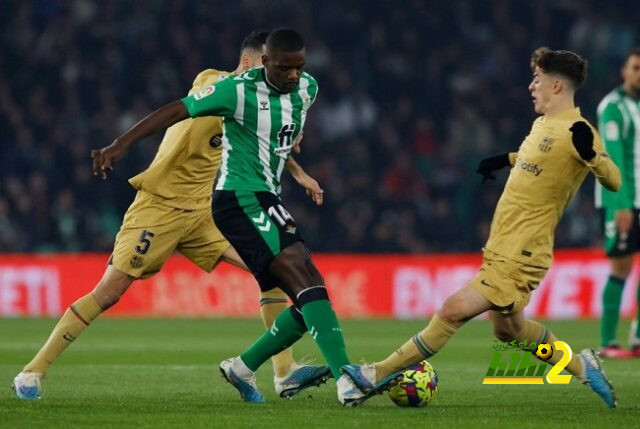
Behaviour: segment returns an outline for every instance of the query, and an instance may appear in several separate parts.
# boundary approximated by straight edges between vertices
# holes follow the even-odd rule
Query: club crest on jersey
[[[539,150],[544,153],[546,153],[550,151],[552,147],[553,139],[546,137],[544,137],[542,141],[539,145]]]
[[[142,257],[135,255],[130,259],[129,263],[132,268],[137,269],[142,267],[144,262],[144,260]]]
[[[215,91],[215,87],[214,85],[210,85],[201,90],[194,94],[194,98],[195,100],[199,100],[205,97],[210,95]]]
[[[305,95],[303,99],[303,109],[305,109],[305,110],[309,108],[311,104],[311,100],[309,96]]]

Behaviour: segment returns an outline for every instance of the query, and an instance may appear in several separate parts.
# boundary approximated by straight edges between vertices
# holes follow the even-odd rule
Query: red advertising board
[[[318,255],[313,256],[324,276],[336,311],[343,317],[376,317],[423,318],[432,316],[446,297],[473,277],[481,261],[481,254],[429,255]],[[212,273],[205,273],[181,256],[173,256],[160,273],[150,279],[134,283],[121,301],[106,314],[125,316],[210,317],[255,317],[258,313],[258,288],[252,277],[242,270],[222,264]],[[60,255],[6,255],[0,255],[0,317],[53,316],[61,314],[70,303],[91,290],[101,276],[108,258],[106,254]],[[599,317],[601,310],[600,295],[608,273],[607,261],[600,250],[564,250],[556,252],[554,265],[539,289],[534,292],[526,312],[533,317],[556,319],[590,318]],[[638,279],[635,273],[624,293],[622,310],[625,317],[631,317],[635,310],[635,287]]]

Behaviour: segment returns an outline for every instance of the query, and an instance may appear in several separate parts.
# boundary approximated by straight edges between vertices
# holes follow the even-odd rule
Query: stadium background
[[[55,315],[98,281],[124,212],[135,194],[126,179],[147,166],[161,137],[154,137],[131,150],[106,183],[91,176],[89,149],[103,146],[157,106],[184,95],[199,70],[209,67],[231,70],[236,66],[240,41],[251,29],[289,25],[301,29],[308,45],[308,71],[318,79],[321,93],[309,116],[300,162],[326,188],[325,206],[316,209],[291,180],[286,180],[283,198],[319,260],[342,316],[428,317],[449,292],[463,284],[473,274],[506,173],[500,173],[497,182],[482,185],[474,170],[481,157],[517,148],[535,118],[527,88],[530,78],[529,55],[539,45],[575,50],[589,59],[589,78],[577,98],[585,116],[594,122],[596,105],[619,81],[619,68],[626,52],[639,42],[639,10],[631,2],[615,1],[602,8],[597,1],[439,1],[367,2],[366,11],[358,1],[272,1],[264,8],[261,1],[217,2],[163,1],[2,1],[0,11],[0,316]],[[538,296],[548,306],[530,310],[536,316],[566,318],[596,317],[600,312],[599,292],[608,271],[600,246],[600,216],[593,206],[593,179],[588,179],[562,221],[557,233],[558,261]],[[163,274],[134,288],[111,313],[147,315],[257,315],[257,291],[248,275],[226,267],[208,277],[180,258],[174,258]],[[628,316],[634,311],[632,287],[626,290],[624,313]],[[149,296],[157,304],[140,311]]]

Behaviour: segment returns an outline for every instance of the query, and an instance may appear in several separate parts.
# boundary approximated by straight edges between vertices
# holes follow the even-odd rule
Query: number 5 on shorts
[[[143,244],[135,246],[135,248],[136,252],[141,255],[143,255],[147,253],[151,244],[150,239],[151,238],[153,238],[155,234],[150,231],[146,230],[143,230],[138,241]]]

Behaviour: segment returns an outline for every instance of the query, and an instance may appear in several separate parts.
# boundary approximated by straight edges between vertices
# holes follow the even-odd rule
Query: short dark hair
[[[630,58],[634,56],[640,56],[640,46],[639,46],[631,49],[627,54],[625,58],[624,64],[626,65]]]
[[[551,73],[558,74],[568,79],[576,90],[585,80],[587,76],[587,61],[576,53],[564,50],[552,50],[547,47],[540,47],[533,52],[530,65],[532,70],[537,66],[546,73]]]
[[[289,28],[279,28],[272,31],[267,38],[266,45],[268,51],[273,52],[277,51],[284,52],[296,52],[304,49],[304,41],[300,33],[293,29]]]
[[[245,37],[241,45],[240,52],[243,52],[248,49],[261,52],[264,45],[269,35],[269,31],[262,29],[254,30]]]

